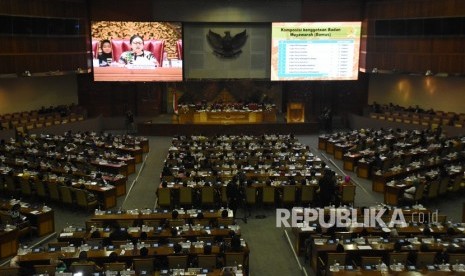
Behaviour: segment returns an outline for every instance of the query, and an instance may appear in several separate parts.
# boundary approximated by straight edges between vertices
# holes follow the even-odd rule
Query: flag
[[[178,114],[178,109],[177,96],[176,91],[173,91],[173,110],[175,114]]]

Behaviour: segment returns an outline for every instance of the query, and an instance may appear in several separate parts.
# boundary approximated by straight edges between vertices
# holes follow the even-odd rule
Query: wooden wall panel
[[[0,44],[0,61],[2,65],[0,68],[0,74],[20,73],[28,70],[32,73],[45,73],[51,71],[72,71],[78,68],[87,69],[89,64],[88,59],[90,48],[88,29],[88,23],[87,0],[42,0],[28,1],[26,5],[24,1],[6,0],[0,0],[0,8],[2,15],[21,16],[41,18],[74,18],[79,20],[79,26],[80,30],[79,35],[57,35],[53,36],[44,34],[34,34],[30,35],[20,34],[3,35]]]
[[[0,9],[4,15],[5,14],[31,16],[57,17],[64,18],[82,18],[86,16],[86,9],[81,8],[86,6],[86,0],[41,0],[27,1],[27,4],[23,1],[11,0],[0,0]]]
[[[154,6],[157,1],[145,0],[118,1],[118,4],[109,4],[108,0],[92,0],[90,6],[91,20],[100,21],[110,20],[129,21],[152,21],[156,20],[153,15]]]
[[[359,0],[329,0],[325,1],[311,0],[302,0],[302,21],[313,21],[311,22],[320,21],[358,21],[362,20],[364,7],[363,1]]]
[[[431,70],[434,72],[445,72],[449,73],[458,72],[465,72],[465,68],[463,64],[465,60],[465,53],[462,46],[465,45],[465,38],[456,36],[455,37],[433,36],[426,37],[418,36],[376,36],[375,24],[376,20],[397,19],[464,16],[465,12],[465,1],[453,0],[445,0],[441,1],[431,0],[369,0],[366,4],[366,10],[365,17],[367,21],[367,34],[368,38],[366,47],[367,51],[366,65],[368,70],[373,67],[389,70],[396,67],[399,71],[416,73]]]
[[[382,19],[405,18],[437,17],[452,16],[463,16],[465,13],[465,1],[459,0],[379,0],[368,0],[366,4],[366,13],[365,15],[367,19]]]

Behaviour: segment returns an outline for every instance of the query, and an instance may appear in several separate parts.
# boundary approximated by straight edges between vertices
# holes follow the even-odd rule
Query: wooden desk
[[[124,153],[129,154],[135,159],[135,163],[138,164],[142,162],[143,151],[141,147],[136,147],[132,148],[128,147],[123,147],[125,148],[119,148],[118,150]]]
[[[48,264],[51,259],[59,259],[66,263],[68,268],[72,262],[77,261],[81,251],[79,247],[75,247],[73,251],[69,252],[65,250],[47,251],[30,252],[26,254],[18,256],[18,262],[21,267],[30,268],[37,264]],[[99,247],[95,249],[93,248],[87,251],[88,259],[93,261],[100,265],[108,261],[109,255],[113,252],[117,253],[119,261],[129,263],[136,258],[141,258],[139,250],[126,250],[121,248],[111,247],[101,248]],[[155,258],[161,262],[166,261],[167,256],[174,254],[173,247],[168,245],[158,245],[148,244],[145,246],[148,250],[148,257]],[[247,245],[241,253],[244,255],[244,275],[248,275],[249,267],[249,255],[250,251]],[[203,248],[191,246],[187,251],[188,258],[194,258],[199,254],[203,254]],[[220,247],[217,245],[212,245],[212,254],[220,254]],[[221,274],[211,274],[214,275],[223,275]]]
[[[224,238],[229,237],[231,229],[227,227],[213,228],[207,227],[209,228],[196,229],[190,228],[186,231],[179,230],[179,234],[175,238],[180,238],[189,239],[195,237],[222,237]],[[92,241],[90,230],[86,230],[82,228],[76,228],[76,231],[68,233],[64,232],[59,235],[57,239],[60,242],[67,242],[70,244],[82,244],[88,241]],[[153,230],[146,231],[149,240],[156,240],[164,238],[172,238],[171,228],[154,227]],[[136,239],[140,238],[142,231],[141,227],[126,228],[129,236]],[[108,228],[97,228],[100,233],[100,238],[107,238],[111,237],[112,229]],[[238,229],[235,235],[241,236],[240,228]]]
[[[396,276],[427,276],[431,275],[432,276],[461,275],[465,275],[465,272],[449,271],[431,271],[423,270],[405,271],[407,270],[401,271],[392,271],[390,270],[383,272],[376,270],[354,269],[356,270],[341,270],[336,272],[334,271],[329,271],[327,275],[334,276],[353,276],[357,275],[357,276],[361,275],[372,276],[391,276],[389,275]]]
[[[276,109],[266,110],[233,110],[229,111],[225,110],[211,111],[199,111],[190,109],[179,114],[179,123],[182,124],[190,123],[199,124],[250,124],[268,122],[276,122]]]
[[[45,210],[41,207],[36,207],[38,208],[33,207],[28,203],[21,202],[21,208],[20,212],[27,217],[31,224],[33,226],[37,227],[38,235],[40,237],[55,232],[54,223],[54,211],[50,208]],[[0,200],[0,209],[5,210],[10,210],[12,206],[12,202],[8,200]]]
[[[124,67],[94,67],[94,80],[97,81],[182,81],[183,78],[182,73],[182,68],[164,67],[159,67],[152,69],[131,69]]]
[[[345,153],[352,145],[350,144],[339,144],[339,143],[334,145],[334,158],[337,160],[342,160]]]
[[[171,211],[166,210],[162,211],[158,211],[148,214],[144,214],[140,213],[134,215],[127,212],[121,211],[108,211],[100,215],[94,215],[90,220],[97,221],[106,221],[111,222],[109,221],[124,220],[162,220],[171,219],[172,215]],[[202,212],[205,219],[216,219],[221,217],[222,210],[204,210]],[[187,213],[177,215],[179,219],[186,219],[193,218],[191,215]]]
[[[102,161],[92,160],[90,163],[96,167],[103,172],[105,172],[116,175],[119,174],[126,176],[128,176],[128,166],[126,163],[122,162],[115,163],[113,162],[106,162]]]
[[[361,178],[367,179],[370,178],[371,172],[371,163],[367,162],[362,162],[358,161],[357,164],[357,176]]]
[[[8,231],[0,231],[0,259],[13,256],[17,253],[18,247],[19,230],[16,227],[15,229]]]
[[[318,141],[318,149],[321,150],[326,150],[326,143],[328,139],[328,137],[324,136],[319,136]]]
[[[95,185],[85,185],[85,188],[89,191],[93,193],[97,196],[99,202],[103,203],[102,209],[109,209],[116,206],[116,188],[111,186],[105,187],[103,187]],[[73,186],[75,187],[79,187],[83,184],[77,182],[73,182]]]
[[[407,186],[400,186],[400,187],[396,185],[392,186],[390,185],[386,185],[384,189],[384,203],[388,205],[395,206],[397,206],[399,202],[399,198],[401,198],[403,193],[405,190]]]
[[[357,163],[362,157],[360,154],[344,154],[343,158],[343,168],[344,170],[348,170],[353,172]]]

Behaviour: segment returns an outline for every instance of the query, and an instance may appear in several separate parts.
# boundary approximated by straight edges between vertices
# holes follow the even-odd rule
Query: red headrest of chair
[[[98,56],[99,51],[100,41],[96,40],[92,40],[92,56],[93,58],[97,58]]]
[[[164,49],[164,40],[161,40],[153,39],[151,40],[146,40],[144,43],[144,50],[146,50],[152,52],[152,53],[157,60],[159,64],[159,66],[162,66],[162,62]]]
[[[183,50],[182,39],[180,39],[176,41],[177,55],[179,60],[182,60],[183,56]]]
[[[112,51],[113,59],[114,61],[118,61],[120,57],[123,52],[131,50],[131,46],[130,45],[129,40],[117,39],[113,39],[112,41],[111,39]]]

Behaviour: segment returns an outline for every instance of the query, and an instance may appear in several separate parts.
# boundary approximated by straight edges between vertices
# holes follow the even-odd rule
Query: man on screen
[[[119,62],[126,65],[131,65],[151,67],[158,67],[159,63],[152,53],[143,49],[144,42],[142,37],[138,35],[133,35],[130,39],[131,50],[122,53],[120,57]]]

